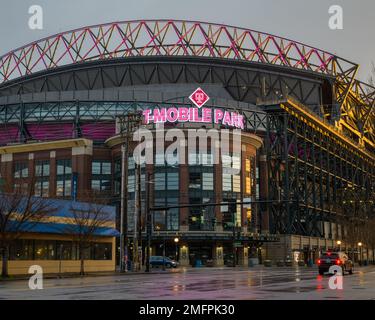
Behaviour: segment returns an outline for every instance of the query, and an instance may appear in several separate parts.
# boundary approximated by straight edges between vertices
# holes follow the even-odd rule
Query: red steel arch
[[[357,65],[327,52],[292,40],[248,29],[225,25],[192,21],[170,20],[141,20],[133,21],[116,22],[85,27],[61,33],[36,41],[12,51],[0,57],[0,84],[10,80],[29,75],[33,73],[66,65],[88,61],[138,56],[192,56],[231,59],[284,66],[304,70],[311,71],[334,76],[356,70]]]

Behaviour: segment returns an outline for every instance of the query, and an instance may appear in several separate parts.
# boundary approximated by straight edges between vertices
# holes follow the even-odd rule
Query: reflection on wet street
[[[44,290],[29,290],[27,280],[0,282],[0,299],[375,299],[375,268],[371,267],[356,270],[355,274],[345,276],[343,280],[344,290],[331,290],[328,285],[329,275],[319,276],[315,268],[267,268],[259,267],[245,269],[219,268],[184,269],[165,272],[155,272],[151,274],[122,274],[99,276],[92,276],[81,278],[44,279]]]

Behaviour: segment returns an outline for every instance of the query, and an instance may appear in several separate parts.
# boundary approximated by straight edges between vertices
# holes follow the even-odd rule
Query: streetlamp
[[[362,242],[358,242],[358,246],[360,251],[360,260],[359,263],[361,267],[362,264],[362,244],[363,246]]]
[[[175,246],[175,254],[176,260],[177,262],[178,252],[178,248],[179,238],[177,237],[174,238]]]
[[[151,182],[152,184],[151,178],[154,174],[147,171],[146,172],[146,177],[145,181],[146,185],[146,197],[145,195],[146,201],[145,207],[146,211],[146,268],[145,272],[150,272],[150,255],[151,243],[152,227],[153,223],[151,214],[150,209],[150,200],[151,192],[150,188]]]
[[[339,247],[339,251],[341,251],[341,243],[343,243],[339,240],[336,242]]]
[[[163,245],[162,243],[163,249],[163,261],[162,270],[165,271],[165,260],[166,250],[165,246],[166,248],[166,242],[165,235],[163,232]],[[155,227],[157,231],[158,236],[160,236],[160,232],[161,228],[159,224],[155,226]]]

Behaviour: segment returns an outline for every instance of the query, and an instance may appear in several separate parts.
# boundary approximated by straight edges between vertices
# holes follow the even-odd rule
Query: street
[[[253,268],[244,269],[224,267],[220,268],[207,268],[172,270],[164,272],[155,271],[151,274],[122,274],[54,279],[44,279],[42,290],[29,290],[28,280],[0,281],[0,299],[51,299],[55,300],[84,299],[135,299],[139,300],[148,299],[164,300],[179,299],[193,299],[197,300],[212,299],[258,299],[262,300],[277,299],[289,300],[344,299],[375,299],[375,267],[357,267],[353,275],[345,275],[343,281],[343,290],[330,290],[328,284],[329,276],[318,276],[316,268],[267,268],[259,266]]]

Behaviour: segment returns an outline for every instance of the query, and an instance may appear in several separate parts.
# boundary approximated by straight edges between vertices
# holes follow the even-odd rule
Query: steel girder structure
[[[285,102],[269,108],[267,124],[266,146],[269,174],[268,182],[269,186],[269,205],[271,232],[285,234],[296,234],[329,238],[338,233],[337,225],[345,225],[349,219],[359,219],[364,220],[375,213],[373,204],[369,205],[374,200],[375,188],[375,157],[348,140],[332,127],[331,129],[323,122],[317,121],[294,107],[294,103]],[[347,200],[345,195],[349,189],[359,191],[365,196],[361,201],[367,204],[353,216],[343,205]]]
[[[277,99],[287,94],[309,106],[315,111],[320,113],[320,103],[322,99],[321,87],[325,83],[323,79],[309,77],[299,74],[277,72],[273,70],[267,70],[258,65],[250,68],[247,64],[236,62],[219,61],[210,59],[189,59],[182,57],[173,57],[164,62],[152,57],[150,58],[130,58],[108,62],[94,63],[87,63],[83,65],[78,65],[69,68],[71,72],[52,74],[44,74],[35,78],[31,76],[20,84],[15,85],[9,84],[0,89],[0,97],[7,97],[15,95],[50,92],[81,91],[97,90],[113,88],[126,88],[132,86],[143,86],[159,84],[187,84],[191,83],[208,84],[220,84],[227,90],[234,100],[247,102],[255,104],[257,100],[264,97]],[[113,100],[118,97],[108,97]]]
[[[190,21],[164,20],[142,20],[138,21],[117,22],[87,27],[58,34],[19,48],[0,57],[0,82],[3,88],[33,74],[37,75],[46,70],[59,70],[62,66],[81,64],[82,62],[115,60],[120,58],[143,57],[192,57],[217,59],[221,61],[241,61],[257,65],[286,67],[284,70],[294,70],[334,77],[333,99],[328,99],[322,106],[326,118],[341,127],[343,122],[351,135],[366,146],[374,147],[374,134],[373,125],[375,117],[374,104],[374,88],[368,87],[369,93],[362,83],[355,80],[358,65],[321,50],[298,42],[253,30],[224,25]]]

